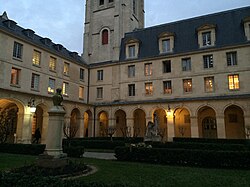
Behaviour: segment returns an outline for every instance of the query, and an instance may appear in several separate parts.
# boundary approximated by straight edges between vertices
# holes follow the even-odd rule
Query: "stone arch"
[[[159,135],[163,138],[161,139],[166,139],[167,137],[167,133],[168,129],[167,124],[167,117],[166,110],[162,108],[157,108],[157,110],[156,108],[152,114],[152,122],[154,122],[155,121],[154,116],[154,114],[156,114],[158,118],[158,129],[159,133],[158,131]]]
[[[108,113],[104,111],[100,111],[98,114],[98,123],[97,128],[98,136],[102,137],[106,137],[107,135],[107,130],[109,126],[109,125],[108,121],[109,123]]]
[[[174,114],[174,121],[175,133],[175,137],[191,137],[191,127],[190,114],[189,110],[183,107],[181,108],[179,108],[175,109]]]
[[[217,138],[217,128],[216,117],[216,113],[214,109],[209,106],[202,106],[198,111],[198,115],[197,113],[198,118],[198,122],[199,136],[203,138]]]
[[[118,109],[115,113],[115,119],[116,135],[118,137],[126,137],[127,135],[127,127],[126,118],[126,114],[124,110],[119,109],[119,111]]]
[[[79,137],[80,125],[80,121],[81,115],[79,114],[81,114],[79,109],[78,108],[74,108],[71,112],[70,119],[70,123],[68,127],[69,128],[68,133],[70,133],[70,137]]]
[[[93,116],[91,111],[90,110],[86,110],[88,111],[84,112],[84,137],[93,137]]]
[[[226,138],[231,139],[246,139],[245,130],[244,112],[242,108],[236,105],[229,105],[224,111],[225,128],[226,134]]]
[[[102,27],[104,28],[101,28],[100,33],[100,43],[101,45],[105,45],[110,44],[110,28],[106,27]]]
[[[144,110],[142,109],[138,108],[134,110],[133,115],[134,121],[133,132],[133,136],[136,137],[143,137],[145,136],[146,128],[146,114]]]

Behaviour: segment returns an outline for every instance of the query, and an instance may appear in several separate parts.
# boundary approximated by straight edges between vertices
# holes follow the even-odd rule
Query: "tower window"
[[[108,38],[109,40],[108,34],[108,30],[106,29],[102,31],[102,45],[108,44]]]
[[[104,5],[104,0],[99,0],[99,5]]]

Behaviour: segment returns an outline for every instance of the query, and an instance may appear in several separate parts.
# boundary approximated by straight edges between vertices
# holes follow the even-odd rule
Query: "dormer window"
[[[16,28],[16,22],[12,20],[7,20],[3,22],[9,29],[11,29],[15,30]]]
[[[57,51],[61,51],[63,48],[64,47],[60,44],[54,44],[54,47]]]
[[[28,37],[32,39],[34,38],[34,33],[36,33],[32,30],[30,29],[27,29],[23,30],[23,33]]]
[[[51,44],[51,40],[48,38],[44,38],[40,39],[42,43],[48,46],[52,45]]]
[[[211,24],[207,24],[202,26],[197,29],[198,33],[198,43],[200,47],[207,47],[214,46],[215,44],[216,39],[216,35],[215,30],[216,26]]]
[[[173,52],[174,44],[174,34],[172,33],[165,32],[167,33],[162,33],[159,37],[159,48],[160,54],[165,53]]]
[[[243,20],[244,26],[245,36],[248,41],[250,41],[250,17],[248,17]]]
[[[139,41],[134,39],[130,40],[129,40],[126,45],[126,58],[129,59],[134,58],[138,58],[139,46]]]

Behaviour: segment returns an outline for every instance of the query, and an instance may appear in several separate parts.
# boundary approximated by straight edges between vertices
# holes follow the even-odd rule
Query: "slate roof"
[[[79,56],[77,52],[72,52],[68,50],[60,44],[56,44],[52,42],[49,38],[44,38],[38,35],[36,35],[34,31],[30,29],[25,29],[17,25],[15,21],[9,19],[7,20],[3,18],[5,17],[0,16],[0,30],[2,30],[11,34],[27,42],[40,47],[46,49],[52,53],[67,59],[73,62],[77,63],[81,65],[87,65],[87,63]],[[8,23],[11,23],[14,27],[14,29],[8,27]],[[44,42],[44,40],[45,40],[49,41],[50,45],[46,45]],[[32,34],[32,38],[27,35],[27,31]]]
[[[159,51],[158,42],[158,38],[161,33],[167,32],[174,33],[174,48],[173,53],[170,53],[171,55],[204,50],[199,48],[198,44],[198,40],[197,29],[203,25],[207,24],[211,24],[216,26],[216,45],[212,48],[219,48],[227,46],[250,43],[245,36],[244,30],[243,19],[250,16],[250,6],[246,7],[207,15],[193,18],[179,21],[156,26],[143,29],[128,33],[126,33],[124,38],[122,39],[120,53],[120,62],[126,61],[125,51],[126,41],[130,39],[136,39],[140,41],[140,45],[138,57],[136,60],[138,60],[160,56]],[[166,53],[165,56],[169,56]]]

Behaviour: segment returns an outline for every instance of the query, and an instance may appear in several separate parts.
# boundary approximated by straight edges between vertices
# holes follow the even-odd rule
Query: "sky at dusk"
[[[53,42],[61,44],[69,50],[78,52],[80,55],[82,52],[82,39],[83,33],[85,0],[0,0],[0,14],[6,11],[10,20],[14,20],[20,26],[24,28],[29,28],[35,31],[39,36],[51,38]],[[148,27],[180,20],[203,15],[237,8],[241,7],[250,6],[250,0],[175,0],[145,0],[145,26]]]

